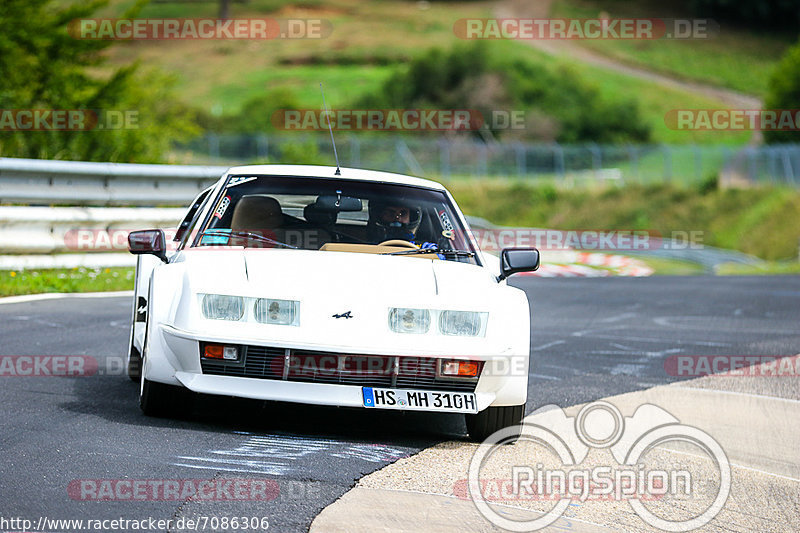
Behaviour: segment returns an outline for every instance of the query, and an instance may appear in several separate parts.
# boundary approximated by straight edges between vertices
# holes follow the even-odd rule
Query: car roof
[[[386,172],[342,167],[339,176],[335,175],[336,167],[328,166],[302,165],[249,165],[243,166],[231,167],[225,175],[254,175],[277,176],[292,176],[325,179],[329,178],[390,183],[415,186],[439,190],[445,190],[444,186],[434,181],[421,178]]]

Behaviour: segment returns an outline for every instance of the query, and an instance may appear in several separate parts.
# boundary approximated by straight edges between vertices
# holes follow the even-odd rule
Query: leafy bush
[[[168,150],[173,140],[186,138],[199,132],[193,111],[178,103],[171,90],[173,79],[154,71],[140,72],[136,64],[121,68],[104,77],[90,73],[104,62],[102,51],[112,45],[112,41],[77,39],[68,33],[69,22],[76,19],[90,18],[108,0],[93,0],[62,7],[64,2],[52,0],[2,0],[0,7],[0,110],[77,110],[120,113],[131,112],[136,116],[136,125],[130,122],[120,129],[94,129],[86,131],[39,131],[21,130],[6,132],[0,138],[0,156],[101,161],[158,162]],[[140,2],[123,17],[133,17]]]
[[[607,143],[649,140],[651,131],[641,118],[637,101],[608,101],[575,70],[563,67],[551,68],[530,61],[510,60],[492,55],[488,45],[480,43],[457,47],[448,52],[436,48],[410,62],[407,68],[398,71],[387,80],[379,93],[367,95],[355,107],[382,108],[474,109],[480,111],[495,135],[515,135],[529,139],[566,142],[594,142]],[[492,112],[525,110],[526,122],[522,131],[509,129],[491,128]]]
[[[796,0],[689,0],[689,8],[695,16],[712,18],[721,21],[728,21],[752,27],[795,31],[800,22],[800,11]]]
[[[774,70],[769,82],[768,93],[765,99],[765,109],[786,109],[793,110],[800,109],[800,42],[788,49]],[[767,142],[800,142],[800,134],[796,131],[767,131],[763,133]]]

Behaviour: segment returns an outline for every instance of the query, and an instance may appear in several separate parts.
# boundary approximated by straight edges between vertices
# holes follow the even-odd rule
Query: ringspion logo
[[[731,469],[726,453],[712,436],[698,428],[683,424],[666,410],[651,404],[641,404],[631,416],[625,417],[616,406],[603,400],[585,405],[573,418],[556,405],[544,406],[531,415],[522,426],[504,428],[491,435],[478,447],[470,463],[467,482],[468,495],[461,492],[459,483],[453,488],[456,494],[471,499],[479,512],[494,525],[512,531],[535,531],[551,525],[563,515],[572,501],[626,501],[647,525],[666,531],[690,531],[708,523],[719,513],[727,500],[731,486]],[[496,507],[498,502],[516,502],[525,500],[552,503],[547,511],[533,519],[524,521],[509,519],[505,509]],[[696,461],[683,461],[664,451],[667,443],[677,443],[682,448],[690,447],[711,460],[698,467]],[[664,508],[645,504],[664,500],[679,502],[681,515],[664,514]],[[612,459],[607,463],[597,459],[602,454]],[[502,445],[518,439],[513,449]],[[536,459],[526,464],[527,457]],[[508,476],[496,477],[498,472]]]

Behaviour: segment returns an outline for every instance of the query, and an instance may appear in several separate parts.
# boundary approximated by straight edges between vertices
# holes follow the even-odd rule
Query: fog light
[[[234,346],[226,346],[209,344],[204,347],[204,357],[208,358],[230,360],[234,361],[238,359],[238,349]]]
[[[299,325],[299,301],[295,301],[275,299],[258,299],[255,304],[254,309],[254,314],[257,321],[261,323],[297,326]]]
[[[424,334],[429,330],[431,318],[429,310],[425,309],[391,308],[389,314],[389,326],[392,331],[400,333]]]
[[[441,362],[441,376],[446,377],[458,377],[473,378],[478,377],[480,369],[480,365],[478,362],[468,361],[445,360]]]

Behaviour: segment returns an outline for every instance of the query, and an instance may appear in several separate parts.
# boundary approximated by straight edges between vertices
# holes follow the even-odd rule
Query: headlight
[[[389,314],[389,325],[391,330],[395,332],[402,333],[422,334],[427,332],[430,327],[430,312],[425,309],[395,308],[391,308]]]
[[[439,317],[439,329],[441,333],[445,335],[462,336],[469,336],[473,337],[485,335],[486,324],[488,316],[488,313],[461,311],[443,311]]]
[[[261,323],[298,326],[299,324],[299,302],[295,301],[272,299],[258,299],[254,306],[254,315],[256,320]]]
[[[210,294],[205,294],[202,300],[202,312],[206,319],[232,320],[234,321],[242,319],[244,309],[244,305],[243,298],[239,296],[234,296]]]

